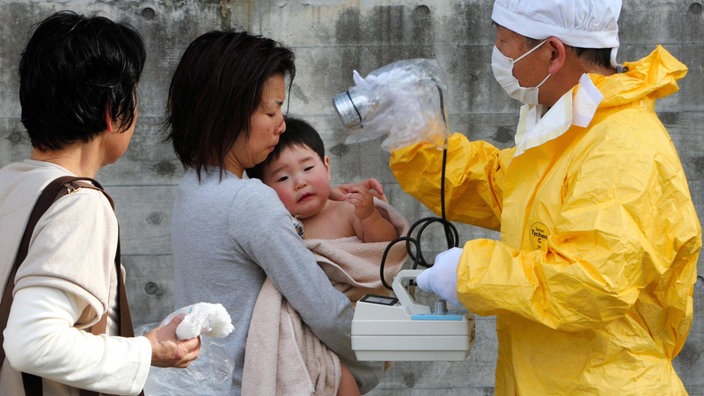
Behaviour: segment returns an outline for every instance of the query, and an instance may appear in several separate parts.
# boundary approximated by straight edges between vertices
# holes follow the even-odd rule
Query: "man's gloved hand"
[[[461,248],[454,247],[437,255],[433,266],[422,272],[416,279],[416,283],[421,289],[432,292],[448,302],[455,305],[460,306],[457,294],[457,267],[463,251]]]

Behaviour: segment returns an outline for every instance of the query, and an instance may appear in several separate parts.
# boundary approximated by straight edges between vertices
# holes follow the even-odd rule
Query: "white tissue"
[[[220,303],[215,304],[202,302],[178,309],[169,315],[162,321],[162,325],[170,322],[173,317],[181,313],[186,314],[183,320],[178,326],[176,330],[176,334],[179,339],[188,339],[196,337],[200,335],[217,338],[222,338],[231,333],[234,329],[230,316],[226,310]]]

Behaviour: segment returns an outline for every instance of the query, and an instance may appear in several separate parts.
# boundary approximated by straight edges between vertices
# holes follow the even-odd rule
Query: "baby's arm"
[[[370,190],[360,183],[355,185],[349,185],[345,200],[354,206],[354,213],[355,217],[352,222],[355,232],[363,242],[380,242],[393,240],[399,236],[395,227],[385,218],[380,213],[374,205],[374,196]]]
[[[355,183],[350,183],[339,185],[331,189],[329,198],[333,200],[340,201],[345,200],[351,188],[359,186],[371,192],[373,196],[383,201],[388,203],[388,198],[384,193],[382,184],[374,178],[370,178],[364,181]]]
[[[337,391],[337,396],[359,396],[360,392],[359,388],[354,377],[347,367],[340,363],[341,377],[340,384]]]

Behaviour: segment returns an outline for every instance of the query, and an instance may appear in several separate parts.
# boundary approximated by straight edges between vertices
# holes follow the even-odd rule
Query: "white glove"
[[[427,269],[417,276],[416,283],[421,289],[432,292],[453,305],[461,306],[458,300],[457,289],[457,267],[463,251],[461,248],[454,247],[437,255],[433,266]]]

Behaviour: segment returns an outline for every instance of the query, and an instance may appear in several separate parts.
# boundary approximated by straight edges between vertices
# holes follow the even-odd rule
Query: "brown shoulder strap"
[[[30,239],[34,228],[39,219],[53,203],[54,201],[68,192],[63,186],[72,177],[66,176],[52,181],[43,191],[39,197],[31,213],[17,252],[15,260],[5,284],[4,292],[0,306],[0,328],[4,329],[6,327],[13,296],[14,282],[17,270],[27,254]],[[0,348],[0,364],[3,364],[5,356],[4,348]],[[2,332],[0,332],[0,342],[4,342],[4,337]]]
[[[98,182],[90,178],[65,176],[54,180],[47,185],[40,195],[31,213],[20,243],[14,263],[7,280],[0,305],[0,346],[2,345],[4,338],[2,330],[6,327],[12,301],[16,272],[28,253],[28,246],[34,229],[39,219],[57,199],[82,187],[95,189],[101,191],[109,201],[114,210],[114,204],[112,198],[106,193]],[[118,282],[118,295],[119,331],[121,336],[129,337],[134,336],[120,263],[120,241],[118,232],[118,241],[115,259],[116,271]],[[42,378],[31,374],[22,373],[24,387],[26,396],[43,396]],[[105,313],[98,322],[91,328],[91,332],[96,335],[105,333],[107,325],[107,313]],[[4,349],[0,347],[0,366],[4,364],[5,356]],[[81,390],[81,396],[87,396],[97,395],[96,392]]]

